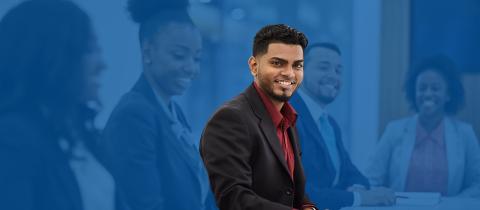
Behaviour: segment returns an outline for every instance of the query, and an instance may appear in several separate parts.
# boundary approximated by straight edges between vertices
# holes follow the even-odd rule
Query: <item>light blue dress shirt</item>
[[[321,107],[318,103],[301,89],[300,88],[297,92],[304,101],[312,117],[315,121],[324,141],[324,142],[327,147],[330,158],[336,171],[334,180],[332,184],[332,187],[338,184],[339,178],[340,164],[340,160],[338,148],[336,144],[336,140],[335,133],[328,119],[328,114],[325,109]],[[354,200],[352,206],[361,206],[361,198],[359,192],[353,192]]]

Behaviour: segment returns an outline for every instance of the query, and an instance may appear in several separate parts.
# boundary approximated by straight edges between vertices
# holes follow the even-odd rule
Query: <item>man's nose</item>
[[[289,66],[285,67],[283,70],[282,68],[281,74],[284,76],[290,77],[288,78],[294,77],[295,74],[294,73],[295,69],[291,66]]]

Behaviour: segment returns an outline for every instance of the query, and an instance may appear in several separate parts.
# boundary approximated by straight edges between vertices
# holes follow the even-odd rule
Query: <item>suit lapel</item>
[[[44,123],[45,128],[44,126],[43,130],[47,133],[45,133],[45,139],[51,139],[55,141],[46,141],[46,147],[44,147],[46,156],[46,162],[50,163],[51,167],[47,167],[47,168],[43,170],[50,170],[47,172],[50,176],[51,180],[46,181],[46,183],[56,182],[62,190],[54,193],[64,193],[63,197],[56,198],[58,199],[67,199],[71,202],[65,202],[71,204],[70,208],[74,210],[78,210],[83,208],[83,204],[81,199],[81,195],[78,183],[76,176],[73,171],[70,167],[70,158],[61,148],[59,143],[59,139],[51,132],[54,129],[45,121],[39,119],[39,123]]]
[[[50,162],[55,163],[53,169],[52,168],[56,180],[63,189],[65,196],[72,202],[70,202],[75,209],[80,209],[84,205],[79,198],[81,197],[80,191],[77,180],[76,180],[74,172],[70,169],[69,164],[69,157],[64,153],[61,150],[58,146],[52,145],[55,151],[50,151],[52,155],[49,160]]]
[[[458,172],[464,171],[459,167],[465,164],[461,162],[464,161],[463,154],[466,154],[462,147],[463,145],[459,144],[458,140],[463,139],[459,135],[458,129],[450,118],[446,117],[444,119],[444,139],[447,159],[448,171],[448,192],[454,192],[457,190],[455,184],[455,180],[459,177],[463,176],[463,174]]]
[[[296,129],[291,127],[287,131],[293,148],[295,160],[295,166],[293,179],[294,185],[296,188],[297,192],[304,192],[305,188],[304,189],[305,183],[305,176],[302,162],[301,157],[301,147],[300,149],[298,134]]]
[[[269,144],[273,152],[277,158],[283,166],[285,170],[289,173],[289,170],[285,160],[283,151],[281,147],[280,142],[276,134],[276,130],[275,129],[272,125],[273,125],[273,123],[271,119],[263,118],[265,119],[261,119],[260,124],[261,129]]]
[[[160,133],[161,139],[158,139],[158,141],[165,141],[159,144],[161,146],[156,148],[161,153],[170,153],[170,151],[163,151],[167,148],[161,148],[168,144],[168,147],[176,152],[178,156],[182,157],[181,160],[176,161],[182,161],[190,167],[187,167],[194,177],[200,182],[199,178],[197,174],[199,170],[199,157],[195,157],[197,149],[190,148],[192,145],[188,144],[188,140],[183,138],[175,133],[172,128],[172,125],[167,115],[163,109],[158,101],[152,88],[143,74],[142,74],[133,89],[135,91],[140,93],[145,96],[150,103],[156,108],[156,113],[151,113],[156,115],[158,119],[157,129]],[[174,105],[176,106],[181,123],[185,123],[186,127],[190,129],[188,125],[183,114],[179,108],[175,103]]]
[[[402,146],[400,147],[399,168],[400,185],[400,189],[404,190],[407,176],[408,170],[410,163],[410,159],[413,152],[415,146],[416,136],[417,116],[414,117],[406,120],[405,124],[403,128],[404,129],[403,134],[402,136],[403,140],[401,140]]]
[[[253,85],[250,85],[244,93],[247,99],[250,104],[252,109],[255,114],[259,119],[259,126],[273,152],[285,170],[286,172],[290,174],[287,164],[284,157],[283,151],[281,147],[280,142],[276,134],[276,129],[273,125],[273,122],[265,107],[265,106],[262,102],[260,97],[256,91]]]

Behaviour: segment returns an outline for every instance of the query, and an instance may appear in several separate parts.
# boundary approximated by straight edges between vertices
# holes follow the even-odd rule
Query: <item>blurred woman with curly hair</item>
[[[454,67],[453,62],[446,56],[435,56],[424,61],[415,69],[408,74],[405,87],[406,97],[416,114],[412,116],[389,123],[379,142],[378,147],[366,174],[373,186],[384,186],[389,187],[396,191],[417,192],[437,192],[444,196],[480,197],[480,151],[477,138],[473,130],[472,126],[453,117],[460,109],[464,102],[464,91],[459,74]]]

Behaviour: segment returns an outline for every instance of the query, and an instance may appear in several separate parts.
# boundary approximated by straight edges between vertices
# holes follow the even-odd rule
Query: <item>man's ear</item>
[[[257,76],[258,70],[258,64],[256,58],[253,56],[251,56],[248,61],[248,63],[250,70],[251,74],[255,77]]]

